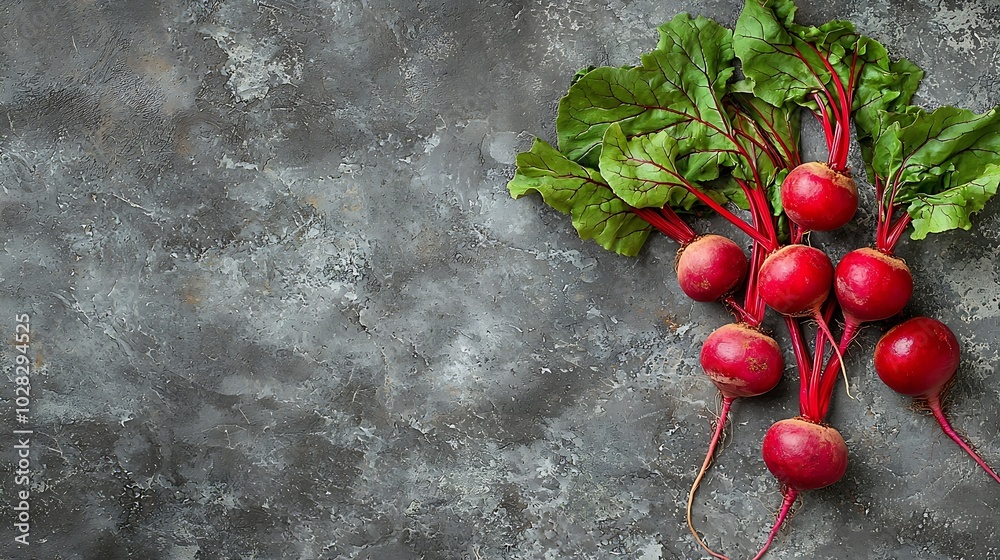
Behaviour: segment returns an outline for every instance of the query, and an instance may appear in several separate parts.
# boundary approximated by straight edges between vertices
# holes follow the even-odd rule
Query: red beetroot
[[[925,317],[914,317],[890,329],[877,343],[874,354],[874,363],[876,372],[885,384],[895,391],[904,395],[924,399],[940,394],[957,371],[960,361],[960,346],[956,337],[950,329],[940,321]]]
[[[836,295],[847,322],[862,323],[887,319],[901,312],[910,299],[913,289],[913,280],[909,268],[903,260],[871,248],[861,248],[848,253],[841,259],[836,268],[834,286]]]
[[[846,444],[840,433],[834,428],[801,418],[793,418],[779,421],[773,424],[765,435],[762,445],[762,454],[766,466],[782,485],[783,502],[775,523],[763,547],[753,559],[758,560],[765,554],[783,523],[800,492],[826,487],[839,481],[847,471],[848,453]]]
[[[884,383],[897,392],[925,402],[932,412],[944,432],[966,452],[991,476],[1000,483],[1000,477],[954,430],[945,416],[940,402],[958,368],[960,360],[960,345],[954,333],[943,323],[935,319],[924,317],[914,317],[890,329],[876,344],[874,355],[874,364],[876,372]]]
[[[689,528],[700,545],[713,556],[724,558],[711,550],[701,539],[693,525],[692,510],[695,493],[710,465],[727,419],[731,405],[736,398],[757,396],[773,389],[781,379],[784,367],[781,349],[775,340],[752,326],[737,323],[722,326],[709,335],[704,342],[700,357],[702,368],[723,395],[721,411],[702,466],[690,490],[687,507],[687,520]]]
[[[742,248],[730,239],[719,235],[711,234],[699,237],[679,250],[677,264],[677,276],[680,287],[689,297],[700,302],[711,302],[719,299],[736,288],[745,277],[748,267],[748,260]]]
[[[821,250],[806,245],[794,244],[783,247],[767,257],[760,269],[758,280],[758,290],[761,297],[768,305],[783,315],[796,316],[814,316],[829,294],[833,280],[834,268],[831,261]]]
[[[791,220],[805,230],[830,231],[842,227],[852,219],[858,206],[858,191],[856,183],[848,172],[838,172],[825,163],[819,162],[807,162],[796,167],[785,177],[780,190],[781,200],[785,212]]]
[[[783,372],[783,360],[780,347],[774,339],[759,330],[744,324],[727,324],[716,330],[707,337],[701,350],[700,361],[705,372],[721,392],[724,398],[732,399],[760,395],[773,389],[780,380]]]
[[[836,429],[799,418],[793,418],[779,421],[772,425],[763,439],[762,450],[763,459],[767,467],[782,484],[795,491],[814,490],[828,486],[840,480],[846,472],[848,453],[845,441]]]

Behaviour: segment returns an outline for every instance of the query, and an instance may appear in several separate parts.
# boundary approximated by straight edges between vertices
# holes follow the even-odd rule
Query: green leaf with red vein
[[[884,111],[899,111],[909,103],[923,75],[920,69],[906,60],[892,62],[885,47],[873,39],[858,34],[850,22],[833,20],[819,27],[794,24],[795,6],[791,0],[748,0],[737,22],[733,47],[742,63],[742,70],[750,83],[753,94],[774,105],[780,105],[785,98],[812,111],[823,123],[829,150],[828,164],[839,170],[846,169],[848,155],[850,116],[856,118],[863,151],[871,146],[866,141],[866,131],[874,127],[874,122]]]
[[[751,84],[754,95],[777,107],[789,100],[814,111],[818,108],[813,98],[814,94],[825,94],[832,99],[838,99],[831,73],[827,68],[820,53],[826,56],[844,84],[848,83],[850,76],[850,61],[844,59],[853,49],[858,37],[851,23],[846,21],[832,21],[819,27],[800,26],[794,23],[795,5],[789,0],[747,0],[735,27],[734,48],[742,63],[742,71]]]
[[[800,112],[793,103],[786,103],[781,106],[773,106],[750,94],[737,91],[729,95],[732,105],[731,117],[736,135],[744,150],[753,160],[753,167],[742,164],[733,170],[733,176],[755,184],[758,179],[773,201],[778,201],[773,207],[774,215],[781,215],[779,188],[781,181],[788,171],[801,163],[799,154],[800,124]]]
[[[924,74],[920,68],[906,59],[890,61],[888,54],[882,45],[873,40],[865,38],[867,42],[866,46],[867,60],[859,74],[854,115],[858,136],[863,148],[870,147],[869,138],[879,130],[878,122],[888,113],[902,112],[909,106]]]
[[[881,128],[870,154],[869,166],[886,193],[883,204],[894,206],[905,206],[913,221],[913,239],[920,239],[931,233],[936,233],[958,228],[967,229],[971,227],[970,215],[983,208],[987,201],[996,194],[1000,176],[1000,107],[982,114],[946,105],[930,112],[915,108],[895,115],[888,114],[879,122]]]
[[[648,223],[634,214],[628,204],[616,195],[598,172],[572,161],[543,140],[536,140],[530,151],[518,154],[516,159],[517,169],[514,177],[508,184],[509,191],[514,199],[532,193],[538,192],[547,204],[559,211],[570,215],[574,226],[582,239],[593,239],[606,249],[628,256],[636,256],[652,230]]]
[[[627,138],[620,125],[614,122],[606,131],[600,161],[600,171],[615,193],[629,205],[639,208],[660,208],[667,206],[678,209],[690,210],[698,200],[689,189],[696,188],[683,177],[677,169],[678,144],[667,131]],[[720,203],[724,198],[717,194],[713,197]]]
[[[845,88],[850,84],[852,60],[855,54],[861,64],[856,67],[856,79],[852,111],[864,110],[861,119],[871,118],[880,111],[897,111],[909,103],[923,76],[923,70],[905,59],[892,62],[884,46],[875,40],[857,33],[851,22],[835,20],[819,26],[805,26],[794,23],[795,7],[791,0],[748,0],[737,22],[734,38],[734,49],[742,64],[742,69],[755,95],[776,106],[788,99],[813,110],[817,108],[813,94],[829,95],[832,99],[839,99],[832,74],[824,62],[824,58],[836,72]]]
[[[597,68],[577,79],[560,102],[556,124],[560,150],[570,158],[590,167],[598,167],[605,130],[613,123],[617,123],[628,137],[669,130],[678,143],[678,162],[682,172],[692,180],[709,180],[719,175],[719,154],[708,154],[711,150],[732,149],[732,144],[726,137],[728,123],[721,101],[733,71],[732,32],[709,19],[681,14],[659,28],[660,38],[657,49],[644,55],[640,66],[616,68],[608,67]]]
[[[911,237],[918,240],[925,238],[928,233],[938,233],[958,228],[971,229],[971,216],[984,208],[986,204],[997,192],[1000,181],[1000,166],[989,165],[983,170],[984,174],[969,181],[945,188],[933,194],[915,194],[907,210],[911,216],[914,230]]]
[[[924,75],[923,70],[906,59],[890,61],[888,53],[882,45],[871,39],[867,39],[867,62],[859,72],[855,109],[853,116],[858,139],[869,180],[875,183],[875,176],[871,167],[872,151],[880,135],[894,122],[909,122],[916,108],[909,105]]]

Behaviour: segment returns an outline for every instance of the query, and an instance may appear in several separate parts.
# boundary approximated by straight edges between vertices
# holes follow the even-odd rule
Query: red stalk
[[[849,118],[853,107],[853,97],[856,83],[855,79],[857,74],[857,62],[858,56],[857,51],[853,51],[849,80],[847,88],[848,92],[848,96],[844,104],[845,110]],[[842,167],[846,168],[847,159],[849,154],[850,146],[849,121],[844,123],[845,132],[843,136],[843,143],[841,150],[838,154],[841,158],[839,161]]]
[[[812,366],[809,371],[808,386],[807,392],[809,398],[804,402],[800,402],[800,415],[805,418],[815,422],[821,422],[823,418],[819,415],[818,404],[820,392],[819,383],[821,375],[820,371],[822,364],[822,359],[825,354],[825,346],[827,339],[822,328],[817,328],[816,333]],[[818,327],[822,324],[822,318],[814,317],[818,324]]]
[[[823,359],[825,355],[825,345],[829,341],[832,345],[836,344],[826,322],[818,315],[813,319],[817,322],[816,343],[813,356],[813,366],[810,371],[809,388],[809,398],[807,403],[800,403],[800,412],[803,417],[817,423],[822,423],[825,419],[826,414],[822,409],[822,404],[824,393],[821,384],[823,365]]]
[[[776,249],[778,244],[777,235],[770,212],[770,207],[764,194],[760,188],[753,188],[745,181],[736,179],[747,198],[754,229],[758,231],[764,231],[769,240],[768,244],[755,243],[752,248],[751,263],[744,300],[744,308],[747,312],[748,322],[758,327],[763,321],[766,310],[766,306],[760,296],[757,289],[757,281],[758,271],[769,253]]]
[[[835,170],[839,170],[843,168],[843,164],[837,164],[841,159],[840,153],[843,146],[844,129],[839,122],[835,125],[834,143],[828,155],[828,165]]]
[[[836,121],[836,137],[837,143],[831,146],[828,163],[835,171],[843,171],[846,167],[846,161],[847,153],[841,137],[845,135],[849,144],[848,128],[853,95],[853,89],[850,96],[845,90],[842,81],[830,62],[815,46],[809,43],[810,46],[823,62],[826,69],[830,74],[838,95],[837,104],[833,104],[834,98],[829,97]],[[850,80],[853,83],[854,64],[852,61],[852,76]]]
[[[804,402],[808,402],[808,384],[803,374],[809,370],[809,365],[811,361],[808,350],[803,339],[799,319],[794,317],[784,316],[786,327],[789,332],[800,375],[800,390],[799,395],[800,403]]]
[[[879,210],[876,232],[876,247],[881,251],[889,255],[893,254],[896,246],[902,237],[907,227],[913,219],[905,209],[892,203],[898,189],[895,185],[890,197],[887,199],[882,179],[876,176],[875,181],[876,193]],[[900,217],[893,222],[893,216],[900,211]]]
[[[697,237],[696,233],[674,210],[667,206],[661,209],[647,208],[632,208],[632,212],[649,223],[659,231],[682,245],[686,245],[692,241]]]
[[[819,389],[820,398],[817,411],[821,418],[825,418],[828,412],[832,399],[832,393],[841,370],[841,363],[840,358],[836,352],[831,357],[823,372]],[[843,356],[849,346],[854,339],[858,331],[860,324],[851,319],[845,319],[845,325],[838,346],[839,355]]]
[[[759,295],[757,288],[758,273],[768,253],[760,244],[754,244],[751,253],[751,261],[747,281],[746,291],[744,297],[744,308],[746,311],[745,321],[754,326],[760,326],[764,319],[766,307]]]
[[[828,326],[836,306],[836,299],[830,296],[825,303],[821,311],[817,311],[811,318],[817,322],[816,342],[812,358],[802,336],[800,322],[803,318],[785,317],[786,326],[789,333],[798,364],[800,387],[799,393],[800,399],[800,415],[807,419],[821,424],[825,417],[825,412],[822,407],[822,401],[819,397],[822,393],[819,383],[824,354],[824,345],[828,341],[834,344],[833,337],[829,330]]]
[[[740,187],[748,201],[749,210],[751,217],[751,222],[754,228],[761,232],[762,223],[764,218],[762,214],[762,210],[757,202],[754,192],[757,189],[753,189],[745,180],[734,178],[735,181]]]
[[[772,245],[766,248],[772,251],[778,249],[778,236],[775,228],[770,210],[770,205],[766,198],[766,195],[760,187],[753,190],[753,199],[760,214],[760,218],[768,237],[771,241]]]
[[[891,218],[891,205],[887,207],[885,201],[885,187],[881,178],[876,175],[874,180],[875,184],[876,200],[878,208],[878,213],[876,231],[876,246],[879,251],[887,252],[888,247],[887,238],[888,223]]]
[[[812,95],[819,108],[820,114],[815,116],[823,127],[827,145],[831,150],[834,145],[834,135],[829,116],[826,107],[824,98],[817,92]]]
[[[902,215],[892,227],[889,232],[886,244],[886,253],[890,255],[894,253],[894,250],[912,219],[910,215],[904,210]]]
[[[717,212],[741,230],[757,243],[767,246],[772,243],[762,233],[755,229],[707,195],[692,186],[689,190],[705,204]]]

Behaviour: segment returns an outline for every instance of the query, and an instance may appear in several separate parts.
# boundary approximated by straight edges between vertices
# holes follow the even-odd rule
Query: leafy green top
[[[630,211],[629,206],[613,192],[598,171],[587,168],[569,159],[543,140],[536,139],[530,151],[518,154],[516,176],[507,184],[511,195],[516,198],[535,192],[539,193],[547,204],[559,211],[571,215],[573,224],[583,239],[593,239],[607,249],[629,256],[637,255],[652,229],[648,223]]]
[[[779,106],[788,100],[812,110],[819,110],[814,95],[828,93],[833,99],[837,99],[831,67],[844,84],[850,80],[851,63],[848,54],[854,52],[861,36],[856,33],[852,24],[846,21],[832,21],[819,27],[802,26],[794,23],[796,7],[791,0],[748,0],[736,24],[734,42],[734,48],[742,63],[742,70],[751,86],[754,95],[773,105]]]
[[[541,148],[537,142],[529,153],[518,159],[518,170],[509,187],[514,196],[540,191],[547,203],[574,216],[574,222],[582,236],[596,238],[605,248],[632,255],[641,243],[634,217],[624,220],[627,209],[669,208],[688,213],[703,204],[723,213],[750,234],[753,230],[721,205],[728,199],[745,208],[749,205],[745,190],[716,179],[731,173],[748,188],[767,189],[771,200],[777,200],[777,185],[783,175],[779,172],[798,158],[798,122],[793,105],[770,106],[745,93],[745,84],[733,83],[735,55],[732,46],[732,32],[709,19],[681,14],[658,28],[660,36],[656,49],[643,55],[639,66],[587,68],[575,73],[568,92],[561,100],[556,122],[559,151]],[[600,191],[602,209],[618,213],[613,220],[609,213],[599,220],[591,198]],[[580,190],[586,194],[566,196],[568,176]],[[593,184],[598,183],[611,190],[594,191]],[[586,225],[578,218],[586,214],[592,218]],[[613,206],[608,197],[613,195],[619,199]]]
[[[734,49],[742,64],[750,92],[772,105],[779,105],[786,99],[813,112],[823,125],[829,151],[828,164],[839,170],[846,170],[850,141],[850,120],[853,115],[865,122],[875,118],[879,111],[896,110],[908,104],[923,72],[907,61],[891,62],[885,48],[876,41],[857,33],[850,22],[835,20],[819,26],[804,26],[794,23],[795,7],[791,0],[748,0],[737,22],[734,38]]]
[[[569,158],[591,167],[598,167],[605,132],[610,125],[617,123],[628,137],[667,131],[678,141],[680,154],[699,153],[682,162],[683,171],[694,180],[707,180],[718,176],[718,156],[710,151],[728,147],[727,141],[722,137],[729,126],[718,101],[725,93],[728,82],[734,71],[731,31],[706,18],[692,18],[682,14],[659,27],[660,39],[656,50],[643,55],[641,65],[633,67],[603,67],[595,69],[576,80],[561,101],[556,121],[559,147]]]
[[[881,114],[872,133],[869,166],[880,195],[884,215],[890,217],[895,208],[905,206],[914,228],[912,239],[922,239],[929,233],[936,233],[958,228],[967,229],[971,227],[970,216],[981,209],[996,192],[1000,183],[1000,107],[979,115],[965,109],[946,106],[930,111],[912,107],[903,112]]]

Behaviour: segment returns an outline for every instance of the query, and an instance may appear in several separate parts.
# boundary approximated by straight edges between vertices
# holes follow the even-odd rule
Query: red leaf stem
[[[808,383],[803,374],[809,370],[809,365],[812,361],[810,357],[809,351],[803,339],[799,317],[784,316],[786,327],[789,333],[799,372],[800,388],[799,394],[800,408],[802,403],[808,401]]]
[[[819,393],[820,397],[817,412],[821,418],[826,418],[832,399],[832,394],[841,371],[841,365],[840,356],[844,355],[857,334],[860,324],[852,320],[847,320],[838,343],[838,353],[832,354],[823,372],[820,384]]]
[[[903,210],[902,214],[891,228],[890,228],[885,247],[884,252],[888,254],[893,254],[898,243],[912,219],[909,213]]]
[[[697,236],[696,232],[668,206],[658,210],[653,208],[632,208],[632,212],[649,223],[660,232],[684,246],[694,240]]]

